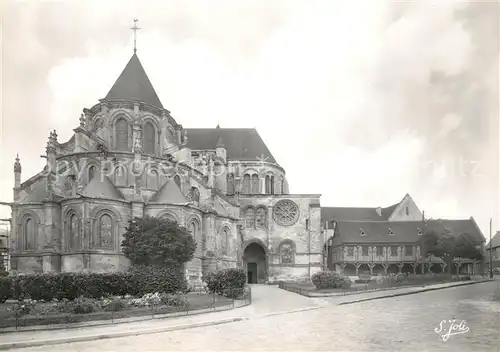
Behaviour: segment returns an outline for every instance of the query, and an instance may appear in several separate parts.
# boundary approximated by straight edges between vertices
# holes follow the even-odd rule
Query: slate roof
[[[321,207],[321,219],[323,224],[326,221],[336,220],[353,221],[387,221],[392,214],[396,208],[400,203],[397,203],[393,205],[385,208],[381,208],[381,216],[377,212],[377,208],[372,207],[368,208],[352,207]]]
[[[271,153],[255,128],[241,128],[237,129],[225,128],[203,128],[201,129],[183,129],[187,131],[188,143],[188,148],[198,150],[215,149],[218,142],[222,142],[226,150],[228,159],[233,160],[257,161],[261,158],[268,162],[277,163]]]
[[[173,204],[184,203],[188,202],[177,185],[173,179],[168,179],[166,183],[151,197],[150,202],[163,203]]]
[[[419,228],[423,234],[426,230],[433,229],[441,232],[448,228],[454,235],[463,235],[469,239],[473,245],[484,243],[484,237],[472,218],[464,220],[427,220],[424,226],[424,221],[337,221],[336,233],[339,237],[342,243],[413,243],[418,242],[421,237],[418,233]],[[365,235],[360,235],[362,229]],[[392,235],[389,234],[389,229],[392,230]]]
[[[37,181],[32,184],[31,187],[30,191],[26,192],[25,196],[21,199],[20,198],[20,203],[39,202],[40,202],[47,199],[49,195],[47,188],[47,180],[44,176],[44,178]]]
[[[97,174],[82,191],[81,194],[87,197],[92,198],[96,198],[117,199],[124,200],[124,198],[120,191],[116,188],[109,178],[106,176],[101,177],[101,175]]]
[[[134,53],[124,69],[108,93],[106,99],[111,100],[115,99],[132,100],[140,101],[159,108],[163,108],[162,104],[155,91],[137,55]]]

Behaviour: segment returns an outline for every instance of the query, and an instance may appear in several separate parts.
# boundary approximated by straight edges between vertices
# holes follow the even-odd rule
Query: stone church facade
[[[22,165],[17,157],[14,166],[15,181],[12,208],[11,267],[14,272],[106,272],[124,269],[129,265],[121,250],[122,236],[129,221],[134,217],[153,216],[168,217],[190,230],[197,243],[194,259],[186,265],[186,274],[191,281],[199,281],[205,272],[227,267],[241,267],[246,270],[249,282],[272,282],[284,279],[307,279],[322,267],[324,243],[321,228],[320,196],[316,194],[290,194],[285,171],[276,161],[255,129],[231,129],[218,127],[210,129],[186,129],[174,119],[160,101],[135,52],[127,65],[105,98],[91,108],[85,108],[71,138],[62,144],[55,131],[50,133],[46,150],[46,166],[41,172],[21,183]]]

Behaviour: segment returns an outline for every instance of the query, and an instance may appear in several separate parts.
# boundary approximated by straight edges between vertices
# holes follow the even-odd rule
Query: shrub
[[[14,275],[0,279],[0,302],[10,299],[22,299],[28,297],[32,299],[50,301],[54,299],[62,299],[73,300],[79,297],[99,299],[103,297],[132,295],[141,296],[147,293],[174,293],[186,290],[187,286],[185,276],[181,269],[172,269],[140,266],[132,267],[127,272],[104,273],[67,273]]]
[[[352,284],[352,280],[347,277],[341,277],[338,282],[337,285],[337,287],[344,288],[350,288]]]
[[[203,277],[203,281],[206,282],[208,292],[218,294],[230,298],[235,298],[239,297],[244,294],[244,289],[246,281],[246,277],[245,273],[243,269],[233,268],[227,268],[216,272],[212,272],[207,274]]]
[[[340,281],[340,276],[338,273],[331,271],[323,271],[315,273],[311,276],[311,280],[318,290],[319,289],[323,289],[334,288],[338,287],[339,279]]]
[[[101,309],[107,312],[116,312],[121,310],[126,307],[126,303],[123,301],[119,299],[105,299],[99,303],[101,303]]]
[[[8,299],[12,297],[11,286],[11,279],[8,277],[0,277],[0,304],[5,302]]]
[[[60,312],[72,314],[87,314],[95,312],[99,310],[98,303],[94,300],[88,298],[82,297],[78,297],[72,301],[64,300],[60,305],[59,303],[58,309]]]

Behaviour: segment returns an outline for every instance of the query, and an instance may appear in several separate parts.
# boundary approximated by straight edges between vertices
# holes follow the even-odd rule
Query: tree
[[[135,218],[130,221],[122,242],[123,251],[126,257],[130,259],[133,265],[140,265],[166,267],[180,267],[185,263],[192,259],[196,248],[196,243],[190,233],[187,229],[168,219],[147,216],[143,218]]]
[[[448,271],[450,275],[452,270],[453,259],[457,257],[473,259],[474,260],[482,260],[482,254],[467,238],[465,234],[454,234],[445,229],[441,231],[434,229],[429,229],[423,234],[421,242],[422,254],[424,258],[430,255],[441,258],[447,265]]]

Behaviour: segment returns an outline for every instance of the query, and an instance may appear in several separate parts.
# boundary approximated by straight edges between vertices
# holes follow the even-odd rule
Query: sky
[[[27,1],[2,1],[2,93],[0,139],[0,201],[12,201],[13,161],[18,152],[23,166],[23,181],[40,171],[45,164],[44,153],[50,130],[57,129],[60,143],[68,140],[77,126],[83,108],[90,108],[106,95],[133,53],[133,18],[138,18],[137,53],[165,108],[186,128],[213,128],[219,123],[224,128],[256,128],[278,162],[286,171],[291,193],[320,194],[322,206],[384,207],[399,202],[408,192],[429,218],[475,218],[485,236],[489,237],[489,218],[493,218],[493,231],[500,229],[499,134],[499,4],[494,2],[422,1],[403,2],[387,1],[202,0],[134,1],[121,0]],[[11,209],[3,207],[0,216],[8,217]]]

